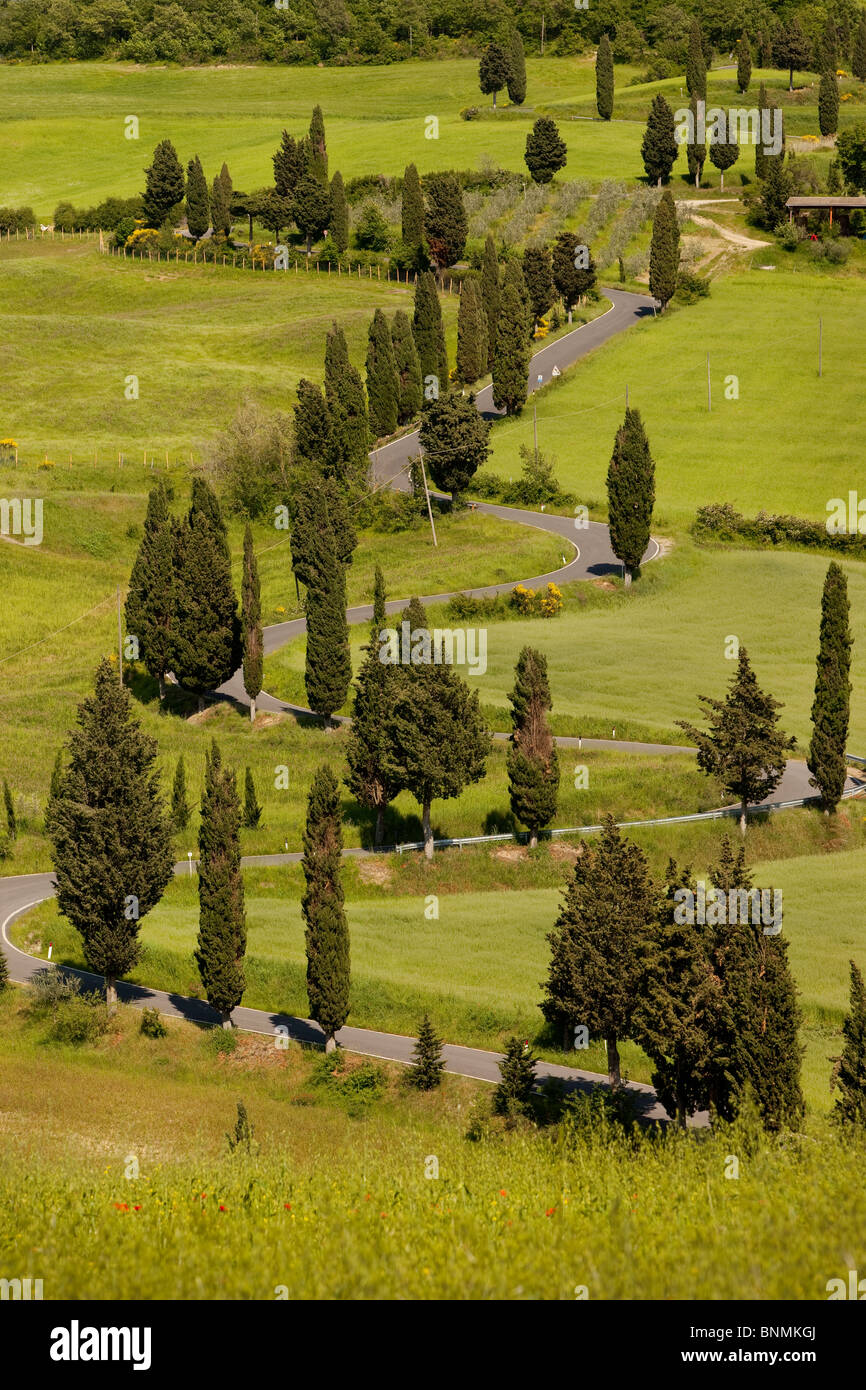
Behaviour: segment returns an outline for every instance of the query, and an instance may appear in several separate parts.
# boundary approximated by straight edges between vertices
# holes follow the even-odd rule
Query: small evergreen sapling
[[[442,1054],[442,1044],[434,1029],[428,1014],[425,1014],[420,1027],[417,1041],[413,1054],[414,1069],[409,1074],[410,1083],[421,1090],[431,1090],[437,1088],[441,1083],[442,1072],[445,1064]]]

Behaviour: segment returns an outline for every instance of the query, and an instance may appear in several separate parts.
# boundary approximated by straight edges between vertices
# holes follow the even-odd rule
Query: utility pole
[[[121,611],[120,586],[118,585],[116,590],[117,602],[118,653],[118,666],[119,682],[121,689],[123,686],[123,661],[122,638],[122,626]]]
[[[433,538],[434,546],[438,548],[438,544],[433,517],[431,504],[423,458],[423,452],[419,452],[419,456],[428,512]]]
[[[710,360],[709,353],[707,353],[707,387],[708,407],[708,411],[712,411],[711,387],[710,364]]]

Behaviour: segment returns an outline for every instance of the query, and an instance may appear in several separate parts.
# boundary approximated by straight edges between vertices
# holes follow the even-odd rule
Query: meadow
[[[863,1143],[816,1121],[807,1137],[762,1142],[747,1121],[703,1136],[622,1133],[597,1106],[579,1102],[561,1124],[507,1130],[489,1118],[489,1089],[450,1076],[434,1095],[406,1094],[396,1069],[362,1064],[331,1080],[300,1047],[280,1053],[262,1039],[245,1039],[234,1053],[222,1054],[192,1025],[170,1024],[166,1039],[141,1038],[137,1016],[124,1008],[107,1038],[79,1049],[49,1041],[45,1018],[34,1015],[20,990],[0,998],[0,1087],[6,1156],[0,1175],[0,1263],[6,1276],[43,1277],[45,1298],[459,1299],[827,1299],[827,1281],[863,1264],[866,1199],[860,1177]],[[242,1096],[254,1127],[256,1152],[228,1154],[226,1139]],[[730,1153],[740,1156],[739,1179],[728,1181]]]
[[[591,54],[571,58],[527,59],[528,99],[519,114],[506,108],[480,121],[463,121],[461,109],[492,105],[478,90],[476,60],[466,59],[376,67],[283,69],[270,67],[178,68],[92,62],[0,67],[0,151],[6,203],[31,204],[45,221],[61,199],[86,207],[109,195],[133,196],[143,187],[143,170],[158,140],[172,138],[184,163],[197,152],[210,179],[226,159],[237,188],[259,187],[271,181],[271,157],[284,125],[297,134],[307,126],[313,104],[321,104],[326,123],[330,167],[348,178],[371,174],[399,175],[411,160],[422,173],[450,167],[477,168],[483,159],[522,172],[527,125],[542,111],[560,120],[569,153],[567,177],[636,179],[644,176],[640,147],[647,110],[655,91],[662,91],[675,110],[686,104],[682,77],[630,87],[639,69],[617,64],[614,118],[609,123],[596,120],[594,63]],[[787,74],[755,68],[747,98],[754,104],[762,79],[782,103],[789,135],[818,134],[816,78],[798,73],[799,92],[787,98]],[[731,71],[710,74],[708,104],[743,106]],[[847,81],[848,99],[840,104],[840,130],[862,114],[863,85]],[[754,157],[749,148],[728,176],[729,187],[753,175]],[[139,118],[139,139],[125,139],[127,116]],[[705,182],[718,188],[718,172],[707,165]],[[429,115],[438,120],[437,138],[427,137]]]
[[[558,842],[528,858],[511,849],[492,850],[485,866],[475,854],[465,868],[452,860],[471,851],[440,854],[435,868],[384,858],[347,862],[344,872],[352,957],[351,1025],[414,1035],[425,1010],[446,1041],[499,1049],[508,1035],[528,1036],[543,1056],[600,1072],[607,1070],[602,1042],[564,1058],[548,1037],[538,1007],[549,958],[546,936],[557,918],[561,887],[575,856],[571,845]],[[816,815],[800,813],[755,842],[750,831],[749,847],[756,886],[781,889],[790,961],[803,1009],[804,1089],[810,1108],[821,1114],[831,1105],[828,1058],[840,1044],[839,1029],[848,1005],[848,960],[866,963],[866,932],[860,907],[865,859],[863,815],[853,806],[827,828]],[[249,867],[245,872],[248,935],[244,1005],[306,1017],[304,924],[299,906],[304,881],[298,864],[279,868]],[[159,989],[201,997],[193,951],[199,922],[196,877],[183,874],[172,881],[162,901],[141,925],[144,954],[129,979]],[[680,838],[678,829],[626,832],[644,847],[658,876],[665,867],[660,847],[701,874],[717,859],[722,835],[733,831],[732,824],[714,824]],[[81,942],[51,901],[18,919],[10,929],[14,943],[44,958],[51,942],[55,960],[83,967]],[[623,1045],[623,1062],[632,1080],[651,1081],[651,1066],[639,1047]],[[515,872],[521,859],[525,878],[535,874],[542,887],[518,887]],[[785,830],[795,832],[779,858],[769,857]]]

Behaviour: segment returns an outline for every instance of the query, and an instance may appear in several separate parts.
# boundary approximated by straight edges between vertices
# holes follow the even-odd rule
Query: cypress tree
[[[3,785],[3,795],[8,834],[12,841],[17,839],[18,829],[13,797],[7,781],[4,778]]]
[[[324,385],[329,419],[329,436],[326,460],[330,471],[342,484],[364,484],[369,466],[369,429],[364,388],[360,375],[350,363],[345,335],[335,321],[326,338]]]
[[[399,386],[390,328],[384,312],[380,309],[376,309],[369,331],[366,361],[366,381],[370,428],[374,437],[378,439],[394,434],[397,426],[397,413]]]
[[[788,962],[788,943],[783,935],[772,936],[764,934],[759,928],[752,928],[757,941],[757,1033],[761,1044],[751,1058],[752,1068],[749,1079],[756,1096],[765,1128],[771,1131],[798,1128],[805,1110],[800,1080],[803,1049],[798,1034],[801,1015],[797,997],[798,993]]]
[[[53,767],[49,787],[49,791],[43,818],[45,831],[50,837],[51,829],[51,817],[62,787],[64,768],[62,748],[58,748]]]
[[[441,1084],[442,1074],[445,1064],[442,1054],[442,1044],[434,1029],[428,1014],[425,1013],[420,1026],[418,1039],[412,1057],[414,1068],[408,1075],[409,1082],[419,1090],[434,1090]]]
[[[256,828],[259,824],[263,807],[258,802],[252,770],[248,765],[245,770],[245,785],[243,823],[246,828]]]
[[[642,143],[642,157],[647,177],[650,182],[655,181],[659,186],[668,180],[677,158],[678,148],[675,136],[675,125],[673,111],[662,95],[658,93],[653,97]]]
[[[825,69],[820,79],[818,105],[819,127],[822,136],[828,136],[836,133],[838,129],[838,120],[840,100],[838,81],[835,70]]]
[[[125,605],[126,628],[128,635],[137,637],[140,655],[150,676],[158,681],[160,701],[166,697],[165,677],[172,659],[172,630],[174,618],[174,557],[169,511],[164,487],[161,481],[149,494],[143,537],[131,574],[129,589]]]
[[[341,254],[345,253],[349,244],[349,214],[343,179],[339,169],[334,175],[330,183],[330,204],[331,214],[329,226],[329,236]]]
[[[487,341],[488,347],[487,366],[488,370],[492,368],[501,296],[501,290],[498,258],[493,235],[488,232],[485,242],[481,272],[481,296],[487,322]]]
[[[596,282],[596,267],[588,248],[574,233],[566,232],[558,235],[554,243],[552,255],[552,270],[555,289],[562,298],[571,324],[573,307],[580,297],[587,294]]]
[[[144,216],[147,224],[155,228],[160,228],[175,208],[182,203],[184,196],[184,176],[175,148],[170,140],[163,140],[154,150],[153,161],[146,171],[146,187],[142,196]]]
[[[199,157],[197,155],[188,162],[187,171],[186,194],[186,211],[188,228],[192,236],[197,240],[203,236],[210,224],[210,211],[207,184]]]
[[[760,199],[762,212],[762,221],[768,229],[773,230],[785,220],[786,204],[792,188],[792,178],[785,166],[785,160],[781,155],[777,157],[768,157],[766,161],[766,171]]]
[[[728,141],[710,141],[709,154],[711,162],[720,172],[720,190],[724,190],[724,174],[726,170],[734,165],[739,157],[740,151],[738,143]]]
[[[181,683],[199,696],[199,708],[204,709],[204,694],[226,681],[238,665],[240,646],[236,596],[233,588],[228,543],[216,496],[202,478],[193,479],[191,506],[186,521],[174,530],[175,566],[175,618],[172,659],[173,668]]]
[[[231,212],[231,205],[233,197],[233,185],[230,173],[227,164],[223,162],[219,176],[223,197],[225,201],[226,208]],[[231,228],[229,225],[229,232]]]
[[[311,176],[327,186],[328,172],[328,161],[323,114],[320,106],[316,105],[313,109],[309,131],[309,152],[308,170]]]
[[[331,198],[327,180],[323,181],[308,173],[298,183],[290,206],[291,214],[299,230],[305,238],[307,256],[311,254],[312,242],[320,237],[331,220]]]
[[[738,42],[736,50],[737,62],[737,85],[740,93],[745,93],[749,87],[751,78],[752,62],[750,44],[747,36],[744,31]]]
[[[244,535],[241,627],[243,657],[242,661],[244,688],[250,700],[250,720],[255,723],[256,701],[262,687],[263,673],[263,638],[261,618],[260,580],[254,552],[251,528],[247,522]]]
[[[421,368],[411,324],[405,311],[397,310],[394,315],[391,331],[397,384],[397,417],[399,425],[404,425],[416,416],[421,407],[422,397],[422,385]]]
[[[696,17],[692,23],[689,36],[688,51],[686,63],[686,77],[687,91],[690,97],[700,98],[706,102],[707,78],[707,66],[704,53],[702,33],[699,21]]]
[[[401,237],[405,247],[414,252],[414,262],[417,268],[424,262],[425,217],[424,200],[418,171],[415,163],[410,163],[404,170],[401,205]]]
[[[297,141],[287,131],[283,129],[280,145],[272,158],[274,173],[274,184],[277,194],[284,198],[292,198],[298,185],[307,172],[310,152],[308,142],[304,140]]]
[[[679,234],[676,209],[670,192],[667,188],[659,200],[654,214],[650,255],[649,280],[650,292],[659,301],[663,312],[675,292],[679,265]]]
[[[493,1100],[494,1112],[505,1116],[511,1120],[530,1116],[532,1112],[532,1099],[535,1080],[535,1061],[531,1054],[524,1051],[524,1046],[519,1038],[513,1036],[506,1040],[506,1051],[499,1065],[500,1081],[495,1088]]]
[[[352,675],[346,614],[346,586],[345,571],[354,543],[354,536],[343,499],[334,480],[311,474],[305,479],[296,501],[296,514],[291,536],[293,567],[297,580],[305,585],[306,643],[305,687],[311,710],[323,716],[326,729],[331,728],[331,715],[345,703]]]
[[[419,275],[415,290],[412,328],[420,366],[424,398],[429,400],[448,391],[449,376],[442,315],[435,279],[432,272],[426,271]]]
[[[758,180],[762,180],[766,177],[768,156],[765,152],[763,137],[763,111],[772,109],[768,99],[765,85],[762,81],[759,88],[758,107],[759,129],[759,136],[755,148],[755,175]]]
[[[468,221],[461,187],[452,173],[429,175],[426,181],[426,204],[424,218],[426,242],[430,256],[441,276],[443,270],[463,257],[468,231]]]
[[[375,811],[376,817],[374,845],[381,846],[384,836],[384,819],[388,804],[400,790],[399,785],[387,778],[384,769],[384,758],[386,719],[392,700],[396,668],[380,660],[380,636],[385,626],[385,588],[381,568],[377,565],[375,569],[373,615],[369,641],[364,650],[365,654],[354,683],[355,690],[352,721],[347,748],[348,771],[345,780],[347,787],[361,804]]]
[[[474,395],[451,393],[423,405],[419,439],[425,455],[428,471],[436,485],[452,494],[452,509],[459,507],[459,498],[490,453],[489,439],[490,425],[476,407]]]
[[[866,990],[861,972],[853,960],[850,960],[850,999],[849,1010],[842,1027],[844,1042],[841,1056],[831,1059],[834,1064],[831,1080],[831,1088],[838,1088],[841,1094],[835,1100],[834,1117],[840,1122],[861,1127],[866,1125]]]
[[[324,463],[327,455],[330,432],[328,409],[322,388],[306,379],[300,379],[297,390],[297,401],[294,407],[294,431],[293,460],[296,464],[302,462],[313,463],[321,467]]]
[[[528,377],[531,349],[528,333],[527,290],[519,260],[515,259],[508,262],[501,297],[492,370],[493,399],[496,409],[510,414],[519,412],[526,402],[528,391]]]
[[[119,686],[111,665],[105,658],[96,670],[94,693],[78,705],[77,725],[68,738],[69,761],[51,808],[48,830],[52,845],[58,907],[80,934],[88,967],[105,977],[106,1000],[111,1010],[116,1006],[116,980],[136,965],[140,952],[138,937],[141,920],[160,899],[173,871],[171,829],[160,794],[156,765],[157,745],[133,717],[129,692]]]
[[[493,109],[496,110],[496,100],[498,92],[507,86],[511,70],[509,55],[502,46],[496,43],[490,43],[482,54],[479,65],[479,86],[482,94],[493,94]]]
[[[230,207],[225,187],[220,176],[216,175],[213,180],[211,195],[211,213],[214,235],[226,237],[231,233],[231,218]]]
[[[536,649],[523,647],[515,668],[515,685],[510,693],[512,729],[507,757],[510,804],[515,818],[530,830],[530,848],[537,845],[539,831],[548,825],[556,815],[559,780],[559,768],[555,743],[548,724],[547,713],[552,707],[545,655]]]
[[[433,799],[457,797],[467,786],[483,779],[490,741],[476,691],[472,691],[449,664],[426,659],[432,646],[426,612],[415,598],[401,616],[410,623],[413,664],[399,669],[394,698],[386,725],[384,770],[387,777],[413,794],[422,809],[422,828],[426,858],[433,859],[433,833],[431,825],[431,806]]]
[[[605,33],[599,41],[596,57],[596,101],[598,114],[602,120],[609,121],[612,115],[614,100],[614,66],[609,36]]]
[[[730,682],[728,693],[724,701],[704,696],[698,697],[711,728],[705,732],[684,721],[676,721],[698,746],[698,766],[708,775],[717,779],[726,792],[740,800],[740,831],[745,836],[747,807],[750,803],[759,802],[775,790],[783,775],[788,753],[794,748],[795,740],[783,734],[778,727],[781,703],[760,688],[751,667],[746,649],[740,646],[737,670]]]
[[[301,904],[306,927],[307,987],[310,1015],[322,1028],[326,1038],[325,1051],[330,1052],[336,1048],[335,1034],[345,1023],[349,1013],[350,969],[349,937],[341,875],[342,830],[338,783],[329,766],[325,764],[316,769],[308,796],[306,825],[303,837],[304,854],[302,864],[306,885]]]
[[[523,253],[522,267],[534,323],[538,323],[549,310],[553,302],[555,293],[553,278],[551,252],[549,246],[543,245],[528,246]]]
[[[487,332],[487,321],[482,302],[480,285],[476,277],[471,275],[464,278],[460,298],[457,329],[458,334],[456,364],[458,381],[464,384],[471,384],[486,374],[488,353]]]
[[[527,82],[524,45],[522,37],[517,27],[512,27],[508,38],[507,53],[509,61],[509,68],[506,85],[510,102],[515,105],[522,106],[526,98]]]
[[[567,158],[567,148],[554,121],[548,117],[539,117],[535,122],[531,131],[526,138],[524,159],[533,181],[539,184],[549,184],[558,170],[566,166]]]
[[[832,16],[828,13],[816,56],[820,72],[830,71],[835,77],[839,65],[839,47],[837,30]]]
[[[175,834],[185,830],[189,824],[191,809],[188,801],[184,758],[182,754],[178,759],[173,781],[170,808],[170,820],[172,829]]]
[[[655,497],[654,482],[654,464],[640,414],[636,409],[626,408],[623,425],[618,429],[607,477],[608,507],[611,548],[616,557],[623,563],[626,587],[640,575],[641,560],[648,546]]]
[[[701,141],[697,140],[698,121],[697,98],[691,98],[690,109],[695,137],[695,141],[686,143],[686,151],[689,174],[694,180],[695,189],[699,189],[707,152],[705,140]]]
[[[866,80],[866,10],[861,15],[855,38],[852,59],[852,74],[862,81]]]
[[[246,947],[246,923],[239,837],[241,814],[234,772],[222,766],[220,751],[214,739],[206,764],[199,833],[199,862],[198,869],[199,925],[195,957],[207,1001],[220,1014],[224,1029],[232,1026],[231,1013],[243,998],[245,982],[243,965]]]
[[[846,746],[848,733],[851,684],[850,673],[852,638],[850,630],[846,574],[835,561],[830,561],[823,588],[815,694],[811,714],[813,729],[807,764],[812,775],[809,783],[819,789],[822,808],[826,813],[835,812],[844,790],[847,769]]]
[[[606,816],[599,839],[590,847],[587,843],[572,872],[557,921],[547,939],[551,947],[551,962],[541,1009],[548,1022],[561,1033],[564,1047],[569,1044],[574,1026],[584,1025],[592,1035],[606,1040],[610,1085],[621,1086],[618,1042],[630,1036],[641,972],[641,949],[656,907],[655,892],[642,849],[621,836],[612,816]]]

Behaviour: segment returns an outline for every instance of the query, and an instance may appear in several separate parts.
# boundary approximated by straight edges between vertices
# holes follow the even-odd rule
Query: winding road
[[[619,572],[620,566],[610,548],[607,526],[594,522],[576,531],[573,518],[481,503],[478,509],[513,522],[536,527],[561,537],[575,552],[573,559],[555,572],[462,592],[482,597],[510,591],[518,581],[535,588]],[[528,384],[531,392],[618,333],[654,311],[651,298],[618,290],[607,290],[612,306],[603,316],[568,333],[533,355]],[[24,983],[46,963],[14,947],[7,932],[12,921],[55,893],[52,873],[0,877],[0,946],[7,960],[11,979]],[[119,998],[134,1005],[156,1007],[164,1014],[212,1025],[217,1018],[206,1002],[137,985],[118,983]],[[415,1038],[346,1026],[336,1035],[340,1045],[354,1052],[409,1065]],[[301,1043],[324,1043],[323,1034],[316,1023],[286,1015],[239,1007],[232,1014],[238,1028],[264,1034],[283,1033]],[[443,1052],[447,1071],[487,1082],[498,1082],[501,1054],[446,1043]],[[418,453],[418,431],[393,441],[370,456],[376,480],[400,487],[407,461]],[[537,1078],[558,1077],[570,1088],[590,1089],[608,1083],[603,1075],[541,1062],[536,1065]],[[581,745],[588,749],[611,748],[638,754],[695,753],[693,748],[586,738]],[[789,800],[809,798],[808,773],[803,763],[791,761],[774,798]],[[638,1115],[651,1121],[668,1119],[651,1086],[629,1082]],[[302,633],[306,622],[301,618],[264,629],[264,653],[272,653]],[[216,693],[249,708],[240,670]],[[256,703],[259,709],[305,715],[311,712],[262,693]],[[244,865],[299,862],[300,853],[244,858]],[[494,417],[491,386],[477,393],[476,404],[484,414]],[[372,619],[371,604],[347,610],[349,624]],[[101,978],[78,970],[74,971],[89,987],[101,986]],[[425,604],[442,603],[453,594],[419,596]],[[845,786],[849,795],[866,783],[852,775]],[[387,613],[400,612],[408,599],[389,601]],[[658,556],[658,542],[651,541],[644,560]],[[558,745],[577,746],[577,738],[557,738]],[[706,1114],[698,1114],[689,1123],[706,1125]],[[188,864],[175,865],[175,874],[190,872]],[[364,857],[365,850],[346,850],[345,854]]]

